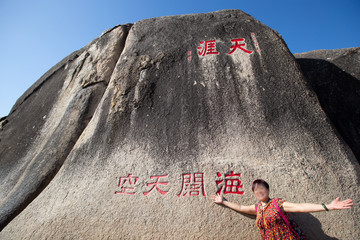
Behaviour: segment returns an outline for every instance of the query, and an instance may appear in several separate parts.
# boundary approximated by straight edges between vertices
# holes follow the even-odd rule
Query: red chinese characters
[[[254,52],[249,50],[248,50],[243,47],[246,47],[245,39],[244,38],[240,38],[238,39],[234,39],[230,40],[235,44],[229,48],[233,49],[227,54],[232,54],[238,49],[239,49],[245,52],[246,53],[250,54]]]
[[[187,58],[188,62],[191,62],[192,56],[192,51],[188,51],[187,54]]]
[[[138,177],[133,177],[130,172],[127,177],[120,177],[118,187],[119,185],[120,191],[115,191],[115,194],[128,194],[133,195],[135,194],[134,189],[134,187],[129,187],[136,185],[139,179]]]
[[[204,173],[198,172],[193,173],[185,173],[181,174],[182,181],[181,192],[176,196],[180,197],[185,196],[206,196],[205,189]],[[217,172],[218,179],[215,181],[218,187],[217,194],[223,191],[224,194],[244,194],[243,187],[242,183],[240,179],[241,175],[240,173],[235,173],[232,171],[229,173],[224,175],[224,178],[221,173]],[[147,189],[143,193],[144,196],[148,196],[152,192],[157,192],[165,196],[168,192],[166,186],[170,185],[166,178],[170,175],[166,174],[164,175],[156,175],[150,176],[150,181],[146,183]],[[135,187],[139,182],[139,177],[135,177],[130,173],[125,177],[120,177],[118,184],[119,190],[114,192],[116,194],[136,195]]]
[[[148,192],[146,192],[143,193],[145,196],[149,194],[154,188],[163,195],[167,194],[167,191],[165,191],[161,190],[158,186],[159,184],[162,185],[168,185],[168,182],[159,182],[159,179],[164,177],[168,177],[168,175],[161,175],[159,176],[153,176],[149,177],[152,179],[156,178],[156,181],[152,183],[147,183],[147,187],[148,186],[154,185],[153,186]]]
[[[259,44],[256,38],[255,33],[252,32],[251,35],[253,41],[256,47],[257,52],[261,55],[261,51],[259,45]]]
[[[217,180],[216,183],[218,186],[222,183],[224,182],[218,190],[217,193],[218,195],[222,190],[224,187],[224,194],[240,194],[240,195],[244,194],[244,191],[240,190],[243,188],[242,182],[240,180],[241,175],[240,173],[236,174],[235,175],[233,171],[231,171],[230,174],[225,174],[225,178],[221,180]],[[222,177],[222,173],[221,175],[218,171],[216,176],[221,177]]]
[[[206,196],[205,191],[204,178],[204,173],[194,173],[193,175],[189,173],[190,174],[182,174],[182,187],[181,191],[178,195],[178,197],[182,196],[186,196],[189,193],[190,196],[196,196],[200,195],[200,193],[204,196]]]
[[[216,40],[212,40],[208,41],[200,41],[200,45],[204,45],[203,46],[199,46],[197,49],[201,50],[197,52],[202,56],[213,54],[215,54],[216,55],[220,53],[216,51]]]
[[[216,46],[216,40],[209,40],[207,41],[200,41],[200,46],[197,47],[198,51],[199,56],[213,55],[211,54],[217,55],[221,53],[217,51]],[[247,49],[245,41],[245,38],[238,38],[234,39],[231,39],[232,45],[231,47],[230,45],[230,52],[226,53],[230,55],[234,53],[238,50],[248,54],[252,54],[254,51]],[[256,47],[256,49],[259,53],[260,55],[260,49],[254,33],[251,33],[251,37]],[[187,58],[189,62],[191,59],[191,53],[189,57],[189,52],[192,52],[188,50],[188,54]]]

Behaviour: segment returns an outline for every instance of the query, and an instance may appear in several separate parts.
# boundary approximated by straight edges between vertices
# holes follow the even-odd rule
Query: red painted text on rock
[[[116,191],[115,194],[128,194],[133,195],[135,194],[133,185],[136,185],[139,179],[138,177],[133,177],[130,172],[130,174],[126,177],[120,177],[118,187],[119,185],[120,191]]]
[[[159,179],[162,178],[168,177],[168,175],[162,175],[158,176],[152,176],[149,178],[154,179],[154,178],[156,179],[155,182],[151,183],[147,183],[147,186],[152,186],[152,188],[147,192],[142,193],[146,196],[147,195],[154,189],[156,189],[160,194],[165,195],[167,194],[167,191],[162,190],[157,186],[160,185],[168,185],[168,182],[159,182]]]
[[[216,40],[212,40],[208,41],[200,41],[200,46],[197,48],[201,51],[198,51],[199,55],[203,56],[213,54],[215,54],[216,55],[220,53],[216,51]]]
[[[217,190],[217,194],[222,192],[221,191],[224,189],[223,193],[226,194],[244,194],[244,191],[242,191],[243,186],[241,181],[240,179],[241,175],[240,173],[236,174],[235,175],[233,171],[231,171],[230,174],[225,174],[225,176],[223,179],[219,180],[216,181],[216,184],[221,187]],[[222,178],[222,174],[218,172],[217,171],[217,176]]]
[[[201,194],[204,196],[206,196],[205,192],[204,177],[204,173],[196,173],[192,174],[188,173],[190,174],[182,174],[182,187],[181,191],[178,195],[178,197],[183,196],[185,196],[189,193],[190,196],[198,196]]]
[[[233,49],[227,54],[233,54],[237,49],[241,50],[246,53],[250,54],[254,52],[246,49],[245,50],[246,45],[245,40],[244,38],[240,38],[238,39],[232,39],[231,41],[234,45],[229,48]]]

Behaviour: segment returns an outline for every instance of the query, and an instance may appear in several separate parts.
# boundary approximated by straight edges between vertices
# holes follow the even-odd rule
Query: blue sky
[[[315,0],[232,0],[222,1],[204,0],[200,1],[192,0],[175,1],[171,0],[134,0],[130,1],[118,0],[87,1],[79,0],[0,0],[0,82],[0,117],[8,115],[11,108],[19,97],[38,79],[48,70],[63,58],[86,45],[105,30],[118,24],[133,23],[142,19],[163,16],[194,13],[201,13],[227,9],[241,9],[280,33],[293,53],[304,52],[319,49],[330,49],[354,47],[360,47],[360,0],[344,0],[340,1],[326,0],[321,1]]]

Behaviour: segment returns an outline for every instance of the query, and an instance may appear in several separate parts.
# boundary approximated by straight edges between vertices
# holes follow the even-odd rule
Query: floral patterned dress
[[[262,239],[267,240],[281,240],[279,239],[288,240],[297,240],[298,236],[289,229],[285,222],[282,218],[277,209],[273,201],[274,200],[270,200],[268,204],[263,208],[263,207],[260,201],[257,205],[257,211],[256,224],[260,232]],[[275,199],[280,209],[285,201],[280,198]],[[284,215],[288,220],[290,222],[289,216],[285,211]]]

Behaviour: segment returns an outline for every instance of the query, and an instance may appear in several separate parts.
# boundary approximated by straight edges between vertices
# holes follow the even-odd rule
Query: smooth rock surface
[[[211,13],[175,16],[146,19],[135,23],[127,34],[130,25],[116,27],[108,31],[86,47],[63,61],[58,70],[46,76],[27,93],[14,108],[0,134],[1,213],[3,230],[0,234],[0,239],[259,239],[260,235],[253,218],[216,205],[210,201],[210,195],[221,189],[224,193],[227,174],[242,174],[231,178],[242,181],[242,194],[224,194],[228,200],[248,205],[255,204],[256,200],[251,191],[251,182],[261,177],[270,183],[271,197],[281,197],[292,202],[329,202],[339,196],[359,200],[359,164],[347,144],[339,137],[283,40],[276,32],[239,10],[225,10]],[[355,207],[351,210],[294,215],[310,239],[356,239],[360,234],[359,209]],[[239,49],[232,48],[238,42]]]

